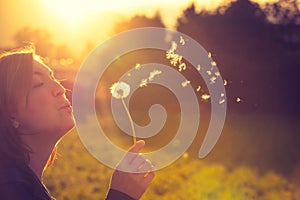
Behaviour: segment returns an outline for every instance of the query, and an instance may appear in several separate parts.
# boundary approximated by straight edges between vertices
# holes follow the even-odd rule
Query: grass
[[[295,154],[297,147],[292,146],[294,139],[287,135],[286,132],[299,131],[299,126],[291,126],[291,119],[274,116],[247,116],[229,115],[222,135],[216,147],[208,157],[201,160],[197,159],[196,153],[200,144],[195,144],[179,159],[171,165],[158,171],[152,184],[141,199],[146,200],[201,200],[249,200],[253,199],[264,200],[287,200],[300,199],[300,188],[295,178],[291,178],[298,174],[299,169],[292,162],[295,155],[287,155],[288,153]],[[104,199],[107,190],[110,177],[113,170],[105,166],[92,157],[83,146],[75,130],[66,135],[59,145],[59,154],[55,163],[44,173],[44,182],[53,196],[60,200],[79,200],[83,199],[94,200]],[[290,169],[289,173],[285,172]]]

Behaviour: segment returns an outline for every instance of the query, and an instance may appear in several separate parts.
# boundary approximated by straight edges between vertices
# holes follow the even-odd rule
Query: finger
[[[137,169],[138,168],[145,162],[146,162],[146,159],[144,154],[138,153],[140,154],[136,154],[136,156],[132,158],[132,159],[129,164],[130,164],[134,167],[135,165]]]
[[[134,153],[138,153],[144,146],[145,145],[145,141],[144,140],[140,140],[135,143],[137,144],[135,144],[129,148],[128,152]]]

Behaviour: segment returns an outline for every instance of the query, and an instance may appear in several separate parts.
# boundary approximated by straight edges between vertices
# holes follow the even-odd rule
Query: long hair
[[[26,145],[21,139],[20,132],[13,125],[11,121],[11,113],[13,113],[16,108],[17,100],[21,97],[27,96],[31,86],[32,76],[33,62],[37,61],[41,62],[40,58],[35,53],[35,49],[32,45],[6,52],[0,53],[0,162],[14,162],[20,164],[28,164],[30,160],[30,153],[32,152],[29,146]],[[48,161],[47,166],[53,162],[55,156],[56,146]]]

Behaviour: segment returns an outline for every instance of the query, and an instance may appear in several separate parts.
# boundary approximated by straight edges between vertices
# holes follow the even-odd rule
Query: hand
[[[124,193],[130,196],[135,199],[139,199],[147,189],[153,179],[155,175],[154,168],[150,161],[145,159],[144,155],[140,154],[139,151],[144,147],[145,143],[143,140],[140,140],[128,150],[124,157],[118,165],[112,176],[110,187],[114,189]]]

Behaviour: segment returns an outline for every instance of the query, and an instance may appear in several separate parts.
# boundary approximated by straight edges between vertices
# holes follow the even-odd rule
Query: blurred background
[[[145,27],[164,27],[184,33],[196,40],[208,51],[216,62],[223,78],[227,97],[227,116],[221,137],[212,152],[205,159],[199,159],[197,155],[209,123],[210,111],[210,101],[202,99],[200,95],[209,93],[203,80],[191,71],[183,74],[191,81],[192,87],[196,89],[199,84],[203,86],[199,94],[201,117],[198,133],[192,145],[184,155],[170,166],[158,171],[155,180],[142,199],[196,199],[281,199],[300,199],[300,87],[298,82],[300,73],[300,0],[231,0],[141,1],[125,0],[121,1],[87,0],[83,1],[55,0],[0,1],[0,52],[22,46],[28,42],[33,42],[39,55],[43,56],[45,63],[54,69],[56,76],[70,90],[67,94],[71,100],[73,83],[80,65],[92,50],[99,44],[117,33],[134,28]],[[101,164],[86,151],[74,128],[61,142],[58,147],[59,154],[55,164],[46,171],[44,181],[53,196],[59,199],[103,199],[108,188],[108,183],[112,169]],[[131,52],[116,59],[100,81],[95,101],[99,122],[104,128],[109,138],[116,144],[126,149],[131,145],[132,139],[124,134],[116,125],[111,115],[109,86],[129,69],[139,64],[155,62],[171,65],[165,57],[165,52],[153,50]],[[165,88],[154,85],[150,85],[142,90],[137,90],[130,102],[130,110],[135,121],[140,124],[149,124],[148,110],[150,105],[157,103],[163,104],[168,112],[168,121],[159,134],[146,140],[146,152],[163,146],[173,137],[178,126],[180,111],[175,96]]]

